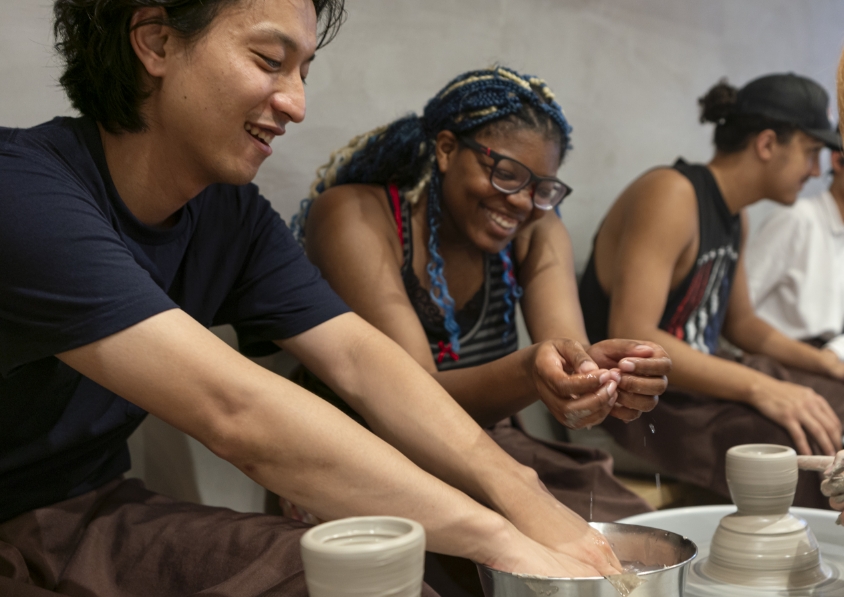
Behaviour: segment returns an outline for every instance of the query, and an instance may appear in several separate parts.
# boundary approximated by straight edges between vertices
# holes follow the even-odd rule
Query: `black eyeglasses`
[[[572,192],[572,188],[555,177],[541,177],[534,174],[528,167],[513,159],[500,154],[468,137],[459,137],[460,143],[493,159],[493,163],[490,174],[490,181],[493,187],[504,194],[514,194],[528,186],[535,183],[531,196],[534,207],[543,210],[549,210],[560,204],[564,198]]]

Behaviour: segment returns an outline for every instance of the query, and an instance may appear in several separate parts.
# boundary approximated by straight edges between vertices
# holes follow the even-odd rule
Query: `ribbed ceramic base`
[[[805,521],[790,514],[775,516],[743,516],[737,513],[723,518],[713,536],[708,559],[702,567],[702,573],[721,582],[752,587],[804,588],[816,585],[826,580],[830,574],[830,570],[822,566],[817,540]]]
[[[702,506],[698,507],[664,510],[635,516],[620,521],[627,523],[645,525],[661,528],[686,536],[698,545],[699,556],[691,565],[687,579],[685,597],[844,597],[844,529],[834,523],[838,512],[801,508],[792,508],[790,513],[807,522],[818,542],[822,570],[830,575],[823,581],[810,587],[797,588],[787,582],[778,587],[760,587],[724,582],[711,577],[707,572],[713,536],[721,520],[727,515],[735,512],[735,506]]]

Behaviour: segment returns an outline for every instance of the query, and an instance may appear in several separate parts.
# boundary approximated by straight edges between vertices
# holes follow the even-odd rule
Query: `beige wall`
[[[285,219],[291,215],[306,192],[316,167],[352,136],[412,110],[420,111],[427,99],[457,73],[498,61],[548,80],[574,127],[573,150],[560,175],[576,189],[563,208],[563,217],[572,234],[578,265],[585,263],[591,238],[607,206],[627,183],[643,170],[682,155],[691,160],[706,160],[710,154],[710,129],[697,124],[696,99],[723,75],[736,85],[767,72],[792,71],[811,76],[832,92],[835,69],[844,38],[844,1],[830,0],[348,0],[349,19],[336,40],[319,53],[308,80],[308,118],[274,143],[275,152],[256,180]],[[56,83],[59,71],[51,50],[49,1],[0,0],[0,125],[28,126],[71,111]],[[185,474],[160,478],[162,486],[179,495],[249,510],[260,507],[259,490],[253,485],[231,481],[243,478],[184,438],[152,439],[142,434],[135,438],[136,462],[148,476],[155,468],[155,451],[172,454]]]

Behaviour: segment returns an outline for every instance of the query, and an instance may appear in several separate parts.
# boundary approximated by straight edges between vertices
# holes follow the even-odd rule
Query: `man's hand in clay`
[[[528,348],[531,352],[529,360],[530,374],[539,397],[558,421],[568,428],[575,429],[596,425],[603,421],[616,403],[618,386],[622,374],[617,370],[601,369],[590,357],[579,342],[567,339],[545,341]]]
[[[521,574],[526,574],[539,576],[571,578],[605,576],[621,573],[621,565],[607,545],[609,552],[596,559],[591,559],[585,551],[573,556],[551,549],[532,540],[521,534],[517,534],[509,544],[511,549],[483,563],[495,569]],[[601,535],[598,540],[606,544],[606,540]]]
[[[821,490],[824,495],[830,498],[830,506],[839,511],[844,510],[844,450],[837,452],[833,463],[824,471],[824,480],[821,485]],[[842,514],[836,520],[837,524],[842,525]]]
[[[807,387],[766,377],[766,383],[760,384],[748,402],[766,416],[785,428],[792,437],[798,454],[809,455],[813,453],[806,434],[812,437],[824,454],[831,456],[841,449],[842,426],[839,418],[824,398]]]
[[[518,508],[504,513],[520,532],[548,549],[563,561],[571,559],[598,571],[599,575],[604,576],[621,572],[621,564],[605,537],[598,531],[590,526],[584,519],[561,503],[543,486],[544,494],[544,504],[541,517],[528,509]],[[540,483],[537,477],[534,482]]]
[[[610,413],[614,417],[628,422],[636,419],[644,412],[649,412],[657,405],[659,395],[663,393],[667,386],[667,374],[671,371],[672,363],[666,352],[660,345],[650,342],[619,339],[609,339],[593,345],[586,351],[599,367],[612,370],[617,369],[622,373],[618,388],[618,398]]]

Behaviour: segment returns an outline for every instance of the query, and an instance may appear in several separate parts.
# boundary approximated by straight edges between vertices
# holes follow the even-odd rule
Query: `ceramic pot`
[[[798,474],[796,454],[791,447],[768,444],[747,444],[729,448],[726,457],[726,476],[731,496],[741,515],[761,515],[784,514],[792,504],[796,488]]]
[[[300,543],[306,582],[310,597],[420,597],[424,570],[425,534],[421,524],[410,520],[396,517],[373,516],[341,519],[316,526],[302,536]]]
[[[731,495],[739,511],[722,519],[713,537],[709,556],[702,566],[705,573],[712,578],[729,584],[777,589],[810,587],[825,580],[830,572],[822,566],[817,540],[805,521],[789,513],[797,482],[797,460],[795,451],[789,447],[765,444],[749,444],[734,447],[727,451],[726,472]]]

